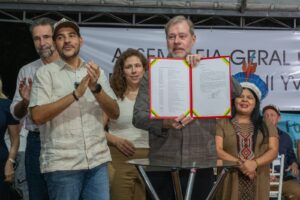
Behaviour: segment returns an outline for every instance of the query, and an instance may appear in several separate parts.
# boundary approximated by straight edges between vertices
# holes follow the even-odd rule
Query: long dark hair
[[[259,145],[261,145],[264,143],[268,142],[269,132],[267,127],[264,121],[263,122],[263,117],[260,112],[260,101],[257,96],[255,92],[252,89],[248,88],[242,88],[249,90],[253,95],[256,101],[255,106],[251,114],[250,119],[254,127],[253,142],[254,143],[253,148],[255,147],[256,140],[258,133],[260,130],[263,136],[263,140],[261,144]],[[236,114],[236,110],[235,103],[234,104],[235,99],[233,99],[232,102],[232,118],[234,118]]]

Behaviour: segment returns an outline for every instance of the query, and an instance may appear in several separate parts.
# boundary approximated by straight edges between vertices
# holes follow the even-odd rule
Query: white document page
[[[198,65],[192,69],[192,80],[193,84],[192,88],[193,94],[193,115],[196,117],[210,117],[231,116],[231,112],[230,83],[230,73],[229,58],[215,58],[213,59],[202,59]]]
[[[151,106],[151,113],[150,117],[160,118],[169,117],[176,117],[182,114],[187,114],[190,110],[190,104],[189,67],[185,60],[171,59],[157,59],[151,61],[150,70],[150,84]]]

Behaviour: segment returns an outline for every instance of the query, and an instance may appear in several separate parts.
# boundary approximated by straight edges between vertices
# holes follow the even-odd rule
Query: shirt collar
[[[60,59],[57,61],[55,62],[60,66],[60,70],[65,69],[63,68],[71,69],[70,65],[67,64],[64,60]],[[80,58],[80,64],[78,69],[83,68],[81,67],[86,67],[86,63],[84,59]]]

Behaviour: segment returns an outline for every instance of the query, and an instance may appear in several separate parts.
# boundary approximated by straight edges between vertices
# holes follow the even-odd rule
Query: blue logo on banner
[[[282,113],[281,111],[281,119],[279,123],[278,122],[278,127],[282,130],[288,133],[292,139],[294,146],[295,149],[297,144],[296,144],[299,139],[300,141],[300,114],[296,114]]]

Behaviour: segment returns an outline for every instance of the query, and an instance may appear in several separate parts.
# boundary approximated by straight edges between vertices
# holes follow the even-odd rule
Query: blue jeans
[[[87,200],[109,200],[109,184],[107,162],[92,169],[82,170],[71,170],[50,172],[44,174],[48,186],[49,196],[50,200],[76,200],[80,199]]]
[[[25,164],[26,178],[28,185],[29,199],[32,200],[45,200],[49,199],[47,190],[46,181],[44,180],[44,176],[41,174],[40,169],[40,164],[39,159],[41,147],[40,136],[38,132],[33,132],[29,131],[27,138],[27,141],[25,153]]]

